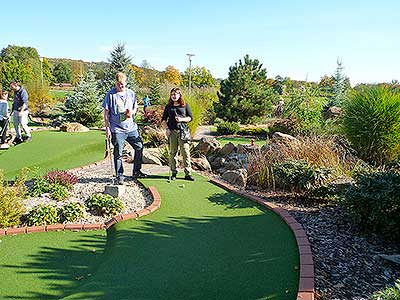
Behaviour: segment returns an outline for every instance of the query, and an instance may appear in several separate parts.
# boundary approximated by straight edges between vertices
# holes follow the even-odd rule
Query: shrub
[[[284,189],[289,189],[293,191],[301,192],[310,191],[320,187],[328,181],[332,176],[332,170],[328,168],[322,168],[314,167],[304,160],[291,160],[284,162],[275,164],[274,169],[274,173],[276,185]]]
[[[76,202],[70,202],[59,209],[58,216],[59,220],[61,223],[66,222],[73,222],[78,220],[82,217],[83,217],[86,211],[84,205],[80,203]]]
[[[356,185],[352,186],[347,192],[345,196],[344,205],[351,220],[363,231],[371,232],[381,234],[388,239],[395,240],[400,240],[400,210],[400,174],[394,171],[383,171],[370,174],[363,174],[356,178]]]
[[[24,207],[22,203],[23,198],[23,194],[19,193],[22,188],[20,186],[23,182],[19,183],[16,181],[13,187],[8,186],[8,184],[4,182],[4,176],[2,171],[0,169],[0,228],[12,227],[20,224],[20,219],[24,211]]]
[[[33,208],[26,216],[26,222],[28,226],[48,225],[57,223],[57,220],[58,212],[56,207],[52,205],[38,205]]]
[[[48,193],[50,189],[50,183],[45,179],[41,177],[35,176],[33,179],[33,184],[30,188],[29,190],[29,194],[34,197],[37,197],[44,193]]]
[[[104,194],[98,193],[89,197],[85,202],[85,204],[88,209],[88,210],[100,215],[114,215],[123,210],[123,204],[120,199]]]
[[[58,183],[51,183],[49,187],[49,192],[51,195],[51,197],[57,201],[61,201],[67,198],[68,196],[68,191],[66,187]]]
[[[383,87],[364,87],[351,93],[349,101],[345,102],[344,108],[343,125],[343,129],[345,134],[352,145],[362,158],[369,162],[381,164],[394,160],[400,156],[400,93]]]
[[[57,184],[67,187],[65,188],[71,189],[73,185],[77,183],[78,177],[73,174],[67,171],[58,170],[54,170],[49,172],[43,178],[52,184]]]
[[[260,127],[254,126],[250,126],[248,127],[240,128],[238,132],[237,133],[241,135],[257,136],[262,137],[267,137],[269,132],[269,131],[268,127]]]
[[[239,131],[240,127],[238,123],[234,122],[224,121],[226,122],[220,122],[217,126],[217,133],[222,135],[226,135],[235,134]]]
[[[374,300],[400,300],[400,279],[397,279],[393,287],[390,287],[386,288],[383,290],[375,293],[372,298]]]

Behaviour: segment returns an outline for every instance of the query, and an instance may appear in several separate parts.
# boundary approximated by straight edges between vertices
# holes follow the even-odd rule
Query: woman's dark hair
[[[180,95],[179,99],[178,100],[179,106],[183,107],[185,106],[185,102],[182,96],[182,91],[178,88],[172,88],[170,92],[169,104],[172,105],[173,105],[173,100],[171,98],[171,94],[174,93],[179,93]]]

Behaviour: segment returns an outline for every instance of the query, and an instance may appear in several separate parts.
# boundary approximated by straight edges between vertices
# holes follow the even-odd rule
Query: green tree
[[[346,99],[346,95],[350,85],[349,79],[343,74],[343,70],[344,68],[341,60],[337,59],[337,68],[334,76],[333,77],[334,81],[333,86],[333,95],[329,104],[329,106],[341,106],[345,99]]]
[[[16,80],[20,81],[22,83],[28,82],[31,78],[31,74],[22,62],[19,62],[15,57],[11,57],[4,60],[0,60],[0,82],[3,88],[9,88],[11,81]]]
[[[98,86],[93,69],[89,68],[85,75],[78,84],[75,88],[72,94],[67,100],[65,105],[68,111],[68,116],[70,120],[75,121],[88,126],[96,126],[101,124],[102,117],[101,113],[102,109],[99,101],[100,97],[99,95]]]
[[[159,81],[158,80],[154,80],[151,84],[149,88],[150,88],[150,93],[149,95],[152,105],[159,104],[160,102],[161,94],[160,96],[161,89],[161,85]]]
[[[73,73],[71,68],[67,63],[63,62],[59,62],[54,68],[53,72],[53,76],[55,77],[56,82],[61,83],[71,83],[73,79]]]
[[[131,67],[132,63],[132,58],[126,54],[125,44],[119,42],[110,53],[109,64],[108,69],[107,69],[103,80],[101,81],[100,86],[101,96],[104,97],[109,90],[115,86],[115,77],[118,72],[122,72],[126,74],[127,78],[127,86],[132,89],[136,90],[136,86],[133,71]]]
[[[195,68],[191,68],[191,86],[194,87],[204,88],[205,87],[214,87],[218,85],[218,82],[213,77],[210,71],[208,70],[204,67],[193,67]],[[188,87],[189,83],[189,69],[188,67],[182,75],[182,82],[183,86]]]
[[[47,58],[44,57],[43,60],[42,64],[43,72],[43,78],[45,82],[50,83],[54,82],[55,79],[52,73],[52,67],[50,63]]]
[[[246,54],[244,61],[240,60],[235,65],[230,67],[228,78],[222,81],[219,95],[219,101],[214,106],[217,117],[229,121],[248,123],[271,112],[272,108],[272,104],[277,98],[277,96],[268,84],[266,73],[266,69],[264,69],[257,59],[253,60]]]

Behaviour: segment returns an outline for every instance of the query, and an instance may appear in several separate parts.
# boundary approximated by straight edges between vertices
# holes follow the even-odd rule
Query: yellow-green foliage
[[[26,188],[24,183],[26,179],[27,172],[26,168],[20,172],[15,181],[13,186],[9,186],[7,182],[5,182],[4,177],[2,170],[0,170],[0,228],[5,228],[15,226],[20,224],[20,219],[24,211],[24,207],[22,203],[23,198],[26,194]]]

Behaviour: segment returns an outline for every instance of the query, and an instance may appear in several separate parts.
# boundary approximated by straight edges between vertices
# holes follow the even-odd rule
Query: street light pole
[[[188,56],[189,60],[189,95],[191,92],[191,59],[194,55],[195,57],[195,54],[185,54]]]
[[[44,83],[43,80],[44,82],[43,77],[43,57],[41,56],[39,57],[41,64],[41,80],[42,88]]]

